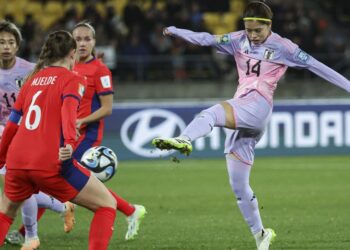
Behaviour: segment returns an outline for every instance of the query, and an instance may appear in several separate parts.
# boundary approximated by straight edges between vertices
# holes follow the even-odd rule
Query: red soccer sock
[[[38,208],[37,220],[38,222],[44,213],[45,213],[46,209],[44,208]],[[19,231],[22,236],[25,236],[25,228],[23,224],[22,224],[18,231]]]
[[[3,246],[6,235],[13,222],[13,219],[2,213],[0,213],[0,246]]]
[[[117,209],[127,216],[129,216],[133,214],[135,210],[135,208],[132,204],[128,203],[128,202],[117,195],[111,190],[109,190],[112,195],[113,195],[117,202]]]
[[[116,215],[116,210],[112,208],[108,207],[103,207],[96,210],[92,221],[90,226],[89,241],[89,250],[104,250],[108,248],[109,242],[112,236],[114,228],[113,229],[114,222]]]

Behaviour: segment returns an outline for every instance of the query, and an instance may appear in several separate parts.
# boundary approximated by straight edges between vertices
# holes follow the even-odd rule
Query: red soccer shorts
[[[23,201],[28,198],[34,193],[41,191],[63,202],[73,199],[82,189],[86,184],[91,174],[90,171],[81,166],[80,164],[75,161],[69,160],[62,164],[61,172],[52,172],[36,170],[7,169],[5,177],[5,186],[4,190],[6,195],[11,201],[16,202]]]

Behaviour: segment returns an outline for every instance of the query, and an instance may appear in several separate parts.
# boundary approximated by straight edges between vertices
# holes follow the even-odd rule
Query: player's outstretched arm
[[[184,29],[180,29],[173,26],[168,27],[163,29],[163,34],[167,36],[173,36],[178,37],[188,42],[196,45],[205,46],[212,46],[216,45],[216,37],[213,35],[209,33],[205,32],[194,32],[190,30]]]
[[[331,83],[341,88],[342,88],[348,92],[350,92],[350,81],[340,74],[331,68],[319,61],[313,58],[312,62],[307,68],[312,72]]]
[[[295,51],[287,56],[287,65],[293,67],[303,68],[307,69],[320,77],[337,86],[349,92],[350,92],[350,81],[340,74],[326,65],[314,58],[310,55],[298,48]]]

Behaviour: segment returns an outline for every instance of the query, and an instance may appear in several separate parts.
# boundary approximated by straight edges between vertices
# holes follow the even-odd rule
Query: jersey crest
[[[272,60],[274,57],[275,51],[272,49],[267,48],[264,53],[264,59],[268,60]]]
[[[23,84],[24,80],[22,77],[17,77],[16,79],[15,77],[15,82],[18,88],[21,88]]]

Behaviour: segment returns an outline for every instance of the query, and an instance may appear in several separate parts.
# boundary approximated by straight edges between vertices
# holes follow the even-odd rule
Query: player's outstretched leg
[[[89,250],[107,250],[111,237],[112,237],[114,228],[113,227],[116,216],[116,212],[117,204],[115,199],[101,181],[98,180],[94,175],[90,175],[85,185],[75,197],[70,201],[73,203],[86,208],[94,212],[94,215],[90,225],[89,238]],[[77,164],[77,168],[81,169],[82,174],[84,170],[88,174],[87,170]],[[75,179],[80,181],[82,179],[81,175],[76,175],[77,179]]]
[[[141,205],[134,205],[135,209],[134,213],[126,218],[128,223],[128,230],[125,236],[126,241],[127,240],[131,240],[135,238],[137,236],[140,225],[142,221],[142,220],[146,214],[147,213],[145,207]]]
[[[166,138],[159,137],[152,140],[152,144],[156,147],[162,150],[170,150],[175,149],[173,150],[178,150],[179,152],[188,156],[192,151],[192,146],[191,141],[184,137]]]
[[[53,197],[50,196],[42,192],[38,192],[40,193],[34,195],[35,198],[37,203],[38,211],[38,220],[39,220],[42,214],[41,210],[44,208],[49,209],[57,213],[59,213],[62,218],[64,222],[64,232],[68,233],[72,230],[75,223],[75,213],[74,215],[75,206],[72,202],[67,202],[63,203]]]
[[[257,249],[260,250],[269,250],[269,248],[272,243],[276,237],[276,234],[273,229],[267,228],[265,229],[264,229],[260,232],[254,235],[256,241]]]
[[[223,127],[229,125],[229,127],[234,127],[234,122],[231,124],[227,124],[226,119],[226,113],[223,105],[227,106],[228,105],[225,101],[226,104],[217,104],[209,108],[204,110],[191,121],[185,129],[184,129],[179,137],[171,138],[156,138],[152,140],[152,144],[156,147],[162,150],[178,150],[179,152],[188,156],[192,151],[192,146],[191,142],[210,133],[214,127]]]

